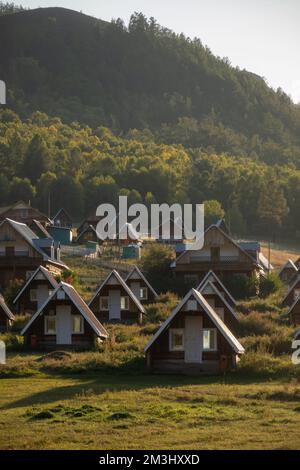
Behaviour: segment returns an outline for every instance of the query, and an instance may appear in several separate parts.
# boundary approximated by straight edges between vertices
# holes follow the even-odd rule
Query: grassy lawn
[[[1,419],[0,449],[7,449],[224,449],[298,449],[300,445],[298,429],[300,422],[300,386],[295,382],[242,379],[235,375],[224,378],[216,377],[206,378],[177,376],[139,375],[94,373],[82,375],[40,375],[33,377],[1,379],[1,393],[0,397]]]

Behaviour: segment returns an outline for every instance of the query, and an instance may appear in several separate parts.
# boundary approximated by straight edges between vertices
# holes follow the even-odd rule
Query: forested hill
[[[140,139],[150,134],[143,129],[150,129],[157,142],[180,143],[187,147],[200,147],[214,151],[256,157],[268,163],[292,163],[300,167],[300,109],[280,89],[276,92],[269,88],[263,79],[249,72],[233,68],[227,60],[214,57],[208,48],[203,46],[199,40],[190,40],[160,26],[152,19],[148,20],[141,14],[133,15],[127,27],[119,20],[109,23],[69,10],[58,8],[47,8],[26,11],[0,16],[0,44],[6,47],[1,47],[0,64],[0,78],[6,80],[9,90],[8,105],[23,117],[28,117],[32,111],[41,110],[53,116],[59,116],[66,122],[77,120],[95,128],[102,124],[118,132],[126,132],[133,128],[143,130]]]

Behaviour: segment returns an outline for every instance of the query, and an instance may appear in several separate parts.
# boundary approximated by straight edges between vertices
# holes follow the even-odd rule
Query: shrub
[[[276,331],[276,324],[269,318],[257,312],[253,312],[248,315],[240,317],[239,326],[239,331],[242,336],[255,335],[263,335],[265,334],[270,335]]]
[[[258,287],[258,281],[254,276],[249,278],[249,277],[243,274],[234,274],[223,281],[225,285],[234,298],[238,300],[241,299],[245,299],[256,295]]]
[[[11,332],[9,333],[5,333],[1,335],[1,340],[5,343],[7,352],[8,351],[18,351],[23,349],[24,347],[23,341],[23,337],[18,335]]]
[[[17,315],[15,318],[15,320],[12,325],[11,330],[13,332],[20,332],[28,322],[32,315],[28,314],[23,314],[25,315]]]
[[[15,279],[11,281],[10,281],[8,286],[7,287],[4,292],[4,297],[7,304],[11,309],[13,306],[12,302],[23,285],[24,283],[24,281],[20,279]]]
[[[276,273],[270,273],[266,276],[261,276],[260,278],[259,289],[259,293],[260,297],[265,298],[271,294],[281,289],[282,287],[282,283],[280,279]]]
[[[158,292],[165,292],[173,288],[174,281],[171,274],[170,269],[170,265],[173,260],[175,255],[174,251],[171,247],[167,245],[157,244],[152,244],[144,248],[141,263],[140,261],[141,268],[146,274],[149,281]]]

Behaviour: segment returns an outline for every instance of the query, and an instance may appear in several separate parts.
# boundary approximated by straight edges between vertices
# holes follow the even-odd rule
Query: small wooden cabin
[[[61,282],[42,306],[33,316],[22,331],[21,333],[24,337],[25,344],[33,348],[50,349],[70,348],[73,349],[91,349],[98,343],[108,338],[108,334],[106,330],[77,292],[71,285]]]
[[[250,277],[254,275],[258,276],[263,270],[262,266],[249,254],[245,251],[226,233],[217,225],[212,225],[204,231],[204,242],[202,247],[198,249],[193,249],[189,247],[178,256],[171,264],[171,268],[176,278],[182,280],[187,283],[193,283],[196,287],[201,281],[207,272],[213,270],[222,281],[235,274]]]
[[[47,269],[40,265],[33,274],[22,287],[18,293],[13,301],[14,307],[16,312],[21,313],[35,313],[43,304],[49,297],[56,288],[57,288],[58,284],[53,275]]]
[[[207,280],[201,287],[199,291],[205,299],[222,320],[228,328],[232,331],[237,331],[239,320],[238,313],[234,309],[228,302],[225,296],[218,289],[216,284],[207,279]]]
[[[97,242],[98,243],[102,243],[103,241],[98,238],[96,229],[95,228],[93,225],[89,225],[83,229],[78,235],[75,241],[75,243],[80,244],[85,244],[89,241]]]
[[[300,275],[298,274],[292,285],[289,288],[282,301],[282,305],[285,306],[291,306],[300,294]]]
[[[298,269],[294,262],[290,259],[288,259],[288,260],[280,270],[278,275],[282,282],[287,283],[285,284],[290,284],[295,281],[294,280],[298,272]]]
[[[5,219],[0,225],[0,287],[3,289],[9,285],[12,280],[16,279],[27,280],[35,271],[40,265],[44,266],[55,275],[59,275],[64,270],[68,267],[60,261],[60,250],[52,239],[40,238],[25,224],[9,219]]]
[[[293,303],[290,307],[288,313],[290,321],[291,324],[295,326],[300,324],[300,296],[297,296]]]
[[[144,308],[140,302],[117,271],[113,270],[102,283],[94,296],[89,303],[89,306],[99,320],[105,322],[136,322],[141,323],[143,315],[145,312]]]
[[[125,280],[126,283],[129,287],[136,297],[143,304],[149,304],[155,302],[158,295],[151,285],[137,266],[136,265],[128,275]]]
[[[7,305],[2,295],[0,295],[0,332],[5,332],[9,330],[15,318],[13,314]]]
[[[191,289],[154,335],[145,348],[148,367],[157,372],[206,373],[220,373],[235,368],[240,355],[244,353],[244,348],[214,310],[205,299],[199,291]]]
[[[220,279],[213,271],[209,271],[198,286],[196,290],[200,292],[201,292],[202,288],[208,281],[212,283],[216,286],[218,290],[226,300],[228,304],[232,307],[236,307],[236,301],[224,285]]]
[[[72,228],[73,223],[72,220],[71,216],[68,213],[64,208],[61,208],[54,216],[52,219],[52,222],[54,226],[68,228]]]

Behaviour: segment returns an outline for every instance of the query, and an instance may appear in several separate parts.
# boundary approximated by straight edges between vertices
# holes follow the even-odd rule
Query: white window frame
[[[37,302],[37,289],[30,289],[30,301],[33,302]],[[33,294],[34,292],[34,296]]]
[[[130,306],[129,300],[129,296],[121,296],[120,299],[120,309],[123,311],[128,311],[129,309],[129,304]],[[123,308],[122,304],[124,300],[124,306]]]
[[[109,311],[109,296],[100,296],[99,301],[99,306],[101,311]],[[105,307],[103,306],[104,298],[107,302],[107,308],[105,305]]]
[[[83,316],[79,314],[74,314],[76,315],[72,315],[72,334],[84,334],[84,320]],[[75,332],[74,329],[74,325],[75,317],[78,318],[76,317],[80,318],[80,330],[79,332]]]
[[[169,351],[184,351],[184,342],[185,344],[184,337],[184,329],[182,328],[170,328],[169,331]],[[172,339],[173,333],[180,334],[182,335],[182,346],[173,347],[173,344]]]
[[[202,333],[203,331],[202,345],[203,343],[203,351],[208,352],[213,351],[217,351],[217,329],[215,328],[203,328]],[[212,348],[204,348],[204,332],[207,331],[213,332],[214,336],[214,347]]]
[[[294,289],[294,300],[296,300],[300,295],[300,289],[299,288],[295,288],[297,289]]]
[[[140,287],[140,300],[147,300],[148,298],[148,287],[142,286],[144,287]],[[144,294],[145,292],[145,296]]]
[[[44,318],[44,334],[47,335],[56,335],[56,316],[54,315],[45,315]],[[54,334],[53,332],[48,332],[47,325],[48,318],[49,319],[53,319],[55,322],[55,330]]]

